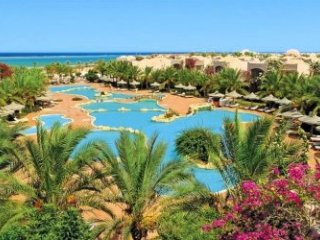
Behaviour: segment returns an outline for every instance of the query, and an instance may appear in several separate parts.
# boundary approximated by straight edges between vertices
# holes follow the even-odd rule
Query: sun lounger
[[[249,110],[255,110],[253,111],[257,110],[259,106],[254,106],[249,108],[251,109]]]
[[[298,131],[296,130],[288,130],[285,132],[289,135],[299,135]]]
[[[184,92],[180,94],[178,94],[178,96],[185,97],[186,95],[186,93]]]
[[[247,106],[242,109],[249,110],[250,110],[250,106]]]
[[[263,112],[264,112],[269,108],[263,107],[265,108],[258,108],[258,111]]]
[[[320,150],[320,146],[314,146],[315,151],[316,150]]]
[[[234,108],[238,107],[240,105],[237,103],[235,104],[230,104],[229,107]]]
[[[320,142],[309,142],[313,145],[311,146],[320,146]]]
[[[267,113],[272,113],[277,109],[272,108],[270,109],[268,109],[263,112]]]
[[[314,142],[320,142],[320,137],[310,137],[310,140]]]

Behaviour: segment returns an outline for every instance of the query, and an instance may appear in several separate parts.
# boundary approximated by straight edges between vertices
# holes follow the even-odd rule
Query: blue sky
[[[234,51],[244,49],[248,49],[256,51],[283,51],[293,47],[303,51],[320,51],[320,0],[314,0],[25,0],[0,0],[0,52],[39,51],[55,52],[62,51],[74,52],[78,51],[87,52],[94,51],[107,52],[128,51],[132,52],[151,51]]]

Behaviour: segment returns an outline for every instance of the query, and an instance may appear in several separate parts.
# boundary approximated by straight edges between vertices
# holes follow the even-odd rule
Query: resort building
[[[250,73],[254,77],[260,76],[262,74],[267,70],[267,62],[271,60],[282,61],[282,72],[296,72],[300,74],[309,74],[310,70],[309,63],[317,60],[317,56],[314,54],[310,54],[306,56],[302,56],[297,50],[290,50],[283,54],[270,54],[269,56],[265,56],[253,53],[249,55],[247,50],[239,56],[230,54],[224,54],[212,56],[210,54],[206,55],[174,54],[160,54],[149,56],[145,56],[138,59],[132,56],[121,57],[119,60],[126,60],[132,62],[132,64],[142,69],[148,66],[158,69],[172,67],[179,69],[184,67],[189,68],[193,68],[201,70],[207,69],[208,67],[213,70],[211,71],[218,72],[227,67],[241,70],[241,71]]]

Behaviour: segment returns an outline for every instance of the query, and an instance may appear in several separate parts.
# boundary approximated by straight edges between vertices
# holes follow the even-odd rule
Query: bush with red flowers
[[[228,210],[223,213],[223,217],[215,220],[211,223],[203,226],[203,230],[208,232],[214,230],[219,232],[219,239],[230,240],[259,240],[282,239],[294,240],[311,239],[320,239],[319,231],[320,221],[320,164],[316,167],[315,171],[311,171],[308,165],[300,163],[289,164],[286,176],[282,176],[274,169],[267,183],[263,185],[250,181],[245,181],[241,183],[240,194],[233,205],[228,207]]]
[[[0,64],[0,80],[4,78],[9,77],[13,74],[13,72],[9,66],[5,64],[1,63]]]

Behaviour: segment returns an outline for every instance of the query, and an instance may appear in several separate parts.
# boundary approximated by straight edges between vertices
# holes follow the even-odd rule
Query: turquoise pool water
[[[154,100],[148,100],[131,103],[125,103],[114,101],[104,102],[94,102],[81,106],[88,111],[93,118],[93,122],[95,126],[105,126],[117,128],[122,127],[130,128],[144,132],[149,137],[155,133],[159,134],[159,140],[164,140],[167,144],[167,150],[164,162],[165,161],[175,160],[178,157],[175,151],[174,145],[177,135],[186,129],[193,127],[205,127],[210,129],[216,133],[223,133],[222,125],[225,118],[233,118],[235,113],[230,111],[221,110],[207,111],[201,111],[194,115],[181,118],[169,123],[160,123],[152,121],[152,117],[162,114],[165,109],[160,106]],[[225,186],[222,178],[216,170],[210,170],[194,168],[192,170],[198,180],[208,187],[211,191],[215,192],[223,190]],[[100,140],[104,141],[111,146],[111,148],[115,149],[114,141],[119,137],[119,132],[112,131],[93,130],[79,146],[93,140]],[[78,95],[89,96],[88,90],[93,91],[84,86],[75,90],[70,86],[65,86],[61,87],[54,87],[50,89],[53,91],[63,91],[68,90],[64,93],[73,94],[76,90]],[[243,122],[249,122],[257,120],[257,116],[253,114],[243,113],[239,113],[240,120]],[[46,121],[47,120],[52,123],[53,119],[42,119],[49,126]],[[127,111],[121,111],[118,109],[124,109]],[[60,117],[57,121],[63,121]]]
[[[67,94],[83,96],[91,100],[92,100],[96,99],[99,92],[92,88],[85,85],[69,85],[65,86],[51,86],[49,89],[50,91],[55,92],[62,92]],[[105,95],[105,99],[129,99],[135,96],[135,94],[114,93],[113,93],[112,93],[110,97],[106,96]]]
[[[71,122],[71,119],[66,118],[62,115],[58,114],[52,114],[48,115],[43,115],[39,117],[39,120],[42,122],[45,129],[50,129],[56,121],[62,124],[63,125],[67,124]],[[25,129],[22,133],[28,135],[35,134],[36,132],[36,126]]]

